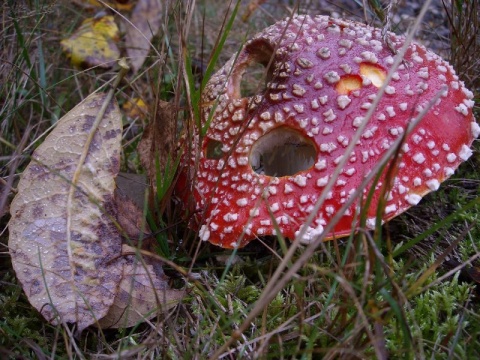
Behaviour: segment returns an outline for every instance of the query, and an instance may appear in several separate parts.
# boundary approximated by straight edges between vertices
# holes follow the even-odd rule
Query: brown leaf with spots
[[[158,33],[161,24],[162,4],[162,0],[139,0],[134,9],[131,16],[130,21],[126,24],[127,28],[126,41],[126,50],[132,70],[135,74],[141,68],[149,52],[152,38]]]
[[[163,271],[162,264],[158,261],[145,257],[141,260],[136,255],[129,255],[125,257],[126,261],[124,272],[117,297],[109,312],[98,324],[102,328],[110,328],[129,327],[162,314],[177,304],[185,296],[185,291],[171,289],[168,284],[168,278]],[[135,254],[135,249],[128,246],[124,245],[124,252]]]
[[[76,323],[79,331],[92,324],[106,315],[114,301],[123,272],[124,260],[121,255],[121,238],[115,224],[116,211],[114,203],[115,178],[119,170],[122,129],[121,115],[115,99],[109,103],[100,122],[95,126],[96,117],[106,100],[106,94],[98,93],[90,96],[61,118],[56,127],[36,150],[18,185],[18,192],[11,205],[11,212],[9,248],[14,269],[30,302],[51,323]]]
[[[170,171],[176,158],[176,146],[177,142],[176,137],[176,116],[177,112],[174,104],[159,100],[156,115],[154,119],[145,129],[141,140],[137,148],[138,153],[142,164],[146,170],[149,177],[154,183],[158,173],[163,176],[167,171]],[[159,167],[159,173],[156,166],[157,158]]]

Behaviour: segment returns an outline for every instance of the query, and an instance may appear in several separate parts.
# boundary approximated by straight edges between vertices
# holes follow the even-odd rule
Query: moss
[[[457,358],[478,358],[480,354],[480,348],[470,347],[466,349],[464,345],[471,340],[472,330],[476,330],[471,326],[469,314],[474,290],[471,284],[459,283],[459,273],[448,279],[437,283],[438,275],[434,272],[424,285],[433,284],[429,289],[412,298],[404,308],[407,323],[418,353],[424,353],[426,357],[439,359],[448,358],[450,353]],[[393,317],[386,327],[386,336],[387,346],[391,353],[401,355],[404,350],[405,334],[401,331],[398,319]],[[400,261],[397,265],[398,272],[403,265]],[[424,272],[430,264],[423,266]]]
[[[22,356],[32,358],[37,358],[40,352],[48,356],[52,356],[52,350],[56,345],[55,357],[60,358],[64,355],[65,347],[59,345],[55,340],[55,329],[47,324],[43,318],[28,302],[20,286],[18,285],[14,275],[6,272],[0,282],[0,314],[2,314],[0,321],[0,348],[8,349],[11,357]]]

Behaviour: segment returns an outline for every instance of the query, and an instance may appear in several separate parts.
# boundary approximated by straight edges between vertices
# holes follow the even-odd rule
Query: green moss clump
[[[14,275],[8,272],[2,277],[0,288],[0,347],[6,350],[9,356],[35,357],[34,346],[36,351],[42,351],[46,356],[50,356],[51,340],[48,334],[53,332],[46,329],[44,320],[41,316],[28,302],[23,293],[22,288],[18,285]]]
[[[409,326],[411,337],[414,343],[414,347],[418,354],[424,354],[425,358],[446,359],[453,355],[457,358],[480,358],[479,347],[471,346],[465,347],[466,342],[477,341],[471,338],[472,331],[478,331],[478,329],[473,329],[470,324],[469,318],[474,289],[473,284],[459,283],[459,273],[456,273],[452,278],[436,283],[424,292],[412,298],[404,308],[406,322]],[[413,349],[404,349],[405,333],[400,330],[400,325],[397,318],[392,318],[386,329],[386,343],[391,354],[400,354],[404,351]],[[434,272],[425,285],[434,283],[438,278],[438,274]],[[424,266],[425,270],[430,264]]]

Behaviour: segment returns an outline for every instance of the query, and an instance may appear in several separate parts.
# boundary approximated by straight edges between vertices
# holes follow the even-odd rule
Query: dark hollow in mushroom
[[[250,165],[255,172],[262,175],[280,177],[291,175],[307,170],[313,166],[317,158],[317,152],[314,143],[297,131],[282,127],[278,127],[263,136],[253,145],[250,155]]]

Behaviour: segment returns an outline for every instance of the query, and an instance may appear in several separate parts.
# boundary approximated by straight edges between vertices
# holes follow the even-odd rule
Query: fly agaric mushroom
[[[405,137],[386,200],[383,221],[388,220],[417,204],[425,194],[438,189],[440,183],[453,174],[456,168],[472,155],[471,144],[480,133],[480,129],[472,114],[473,96],[446,61],[415,42],[409,45],[401,64],[392,75],[390,83],[385,83],[397,52],[405,44],[405,38],[388,32],[388,47],[380,30],[363,24],[320,16],[297,16],[270,26],[250,40],[209,81],[202,95],[205,110],[202,114],[203,127],[210,122],[205,136],[200,138],[200,154],[192,153],[187,161],[192,167],[198,160],[198,170],[192,186],[196,217],[196,226],[202,239],[226,248],[242,247],[257,236],[274,235],[279,231],[287,238],[294,239],[300,233],[304,234],[300,241],[307,243],[323,232],[324,227],[359,186],[362,181],[397,139],[403,136],[409,123],[425,109],[431,107],[415,128]],[[263,64],[268,70],[266,89],[259,95],[242,97],[240,84],[247,67],[255,63]],[[349,157],[312,224],[299,232],[343,155]],[[345,213],[325,239],[348,235],[357,226],[354,213],[363,200],[359,198]],[[374,194],[368,213],[367,226],[374,226],[377,209],[381,196],[379,190]],[[363,131],[351,154],[344,153],[358,128]],[[383,85],[384,92],[370,118],[365,117]],[[375,188],[380,188],[387,180],[383,174]],[[443,89],[443,93],[432,106],[432,100]]]

